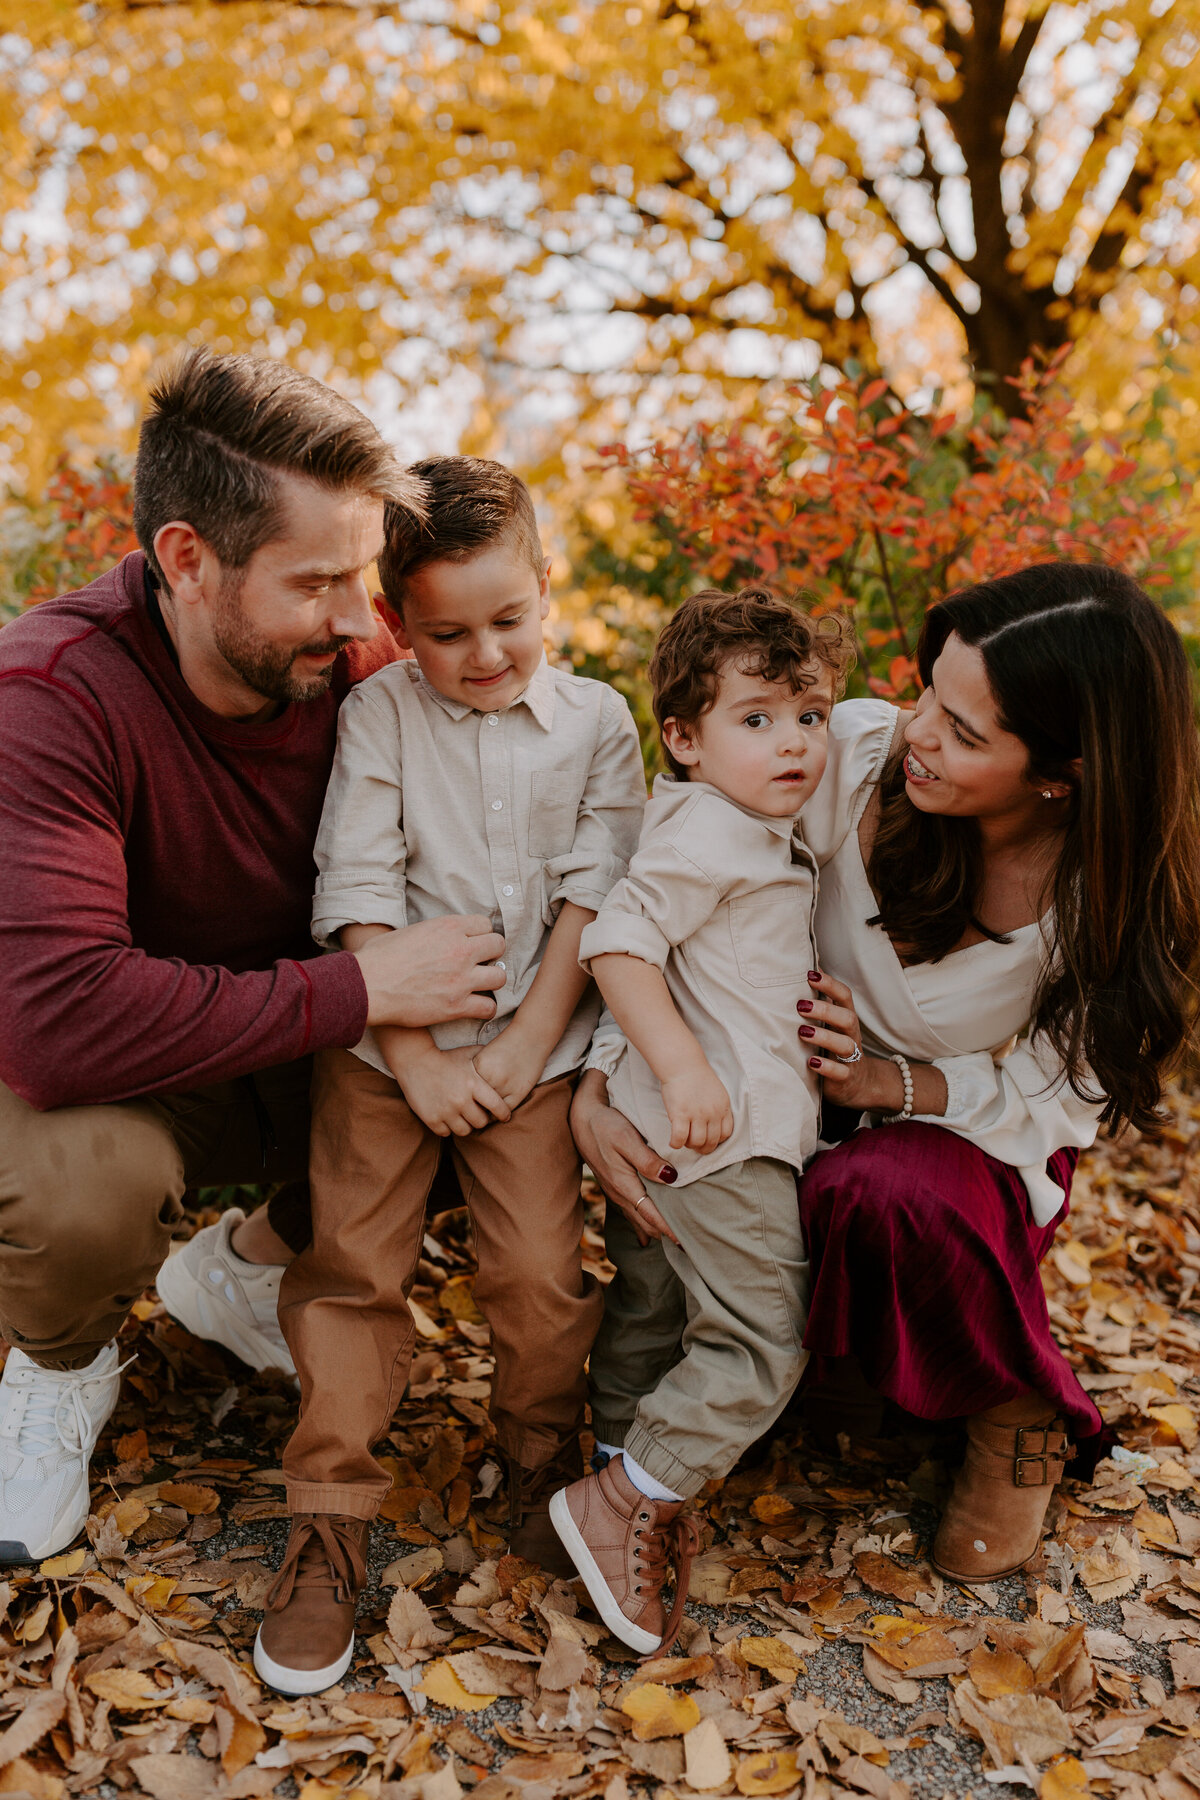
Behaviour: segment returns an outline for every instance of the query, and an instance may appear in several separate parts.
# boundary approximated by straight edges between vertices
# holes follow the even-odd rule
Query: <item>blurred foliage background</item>
[[[0,483],[0,606],[9,612],[110,562],[128,545],[127,466],[148,373],[184,341],[281,355],[355,397],[407,455],[460,448],[514,462],[533,484],[556,556],[558,644],[583,670],[617,680],[640,707],[644,651],[665,610],[696,583],[766,577],[856,609],[864,685],[904,693],[919,612],[952,582],[1030,554],[1109,555],[1148,579],[1193,632],[1191,469],[1200,450],[1199,0],[787,0],[394,0],[0,1]]]

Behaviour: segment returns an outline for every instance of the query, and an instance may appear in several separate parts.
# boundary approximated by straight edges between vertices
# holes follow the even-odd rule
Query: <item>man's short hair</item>
[[[456,455],[430,457],[414,463],[408,473],[421,480],[428,501],[425,523],[398,505],[388,506],[385,525],[385,547],[377,562],[381,586],[389,603],[401,609],[407,580],[421,569],[440,560],[460,564],[497,545],[508,545],[541,576],[545,559],[530,493],[523,481],[502,463],[487,459]]]
[[[845,620],[835,614],[816,619],[765,587],[749,586],[732,595],[713,589],[695,593],[680,605],[658,637],[649,668],[654,713],[661,731],[668,718],[693,727],[716,702],[722,675],[732,665],[769,682],[786,681],[797,694],[813,684],[812,664],[819,663],[833,671],[835,696],[840,692],[853,658],[853,642]],[[664,756],[677,779],[687,780],[688,770],[676,761],[663,744]]]
[[[149,407],[141,427],[135,471],[134,528],[152,569],[162,579],[153,548],[156,531],[174,519],[188,522],[226,567],[244,568],[256,551],[282,533],[284,508],[278,476],[292,474],[334,491],[351,491],[374,497],[419,520],[425,510],[421,482],[405,471],[369,419],[349,401],[325,385],[276,360],[252,354],[218,355],[197,347],[184,352],[151,386]]]

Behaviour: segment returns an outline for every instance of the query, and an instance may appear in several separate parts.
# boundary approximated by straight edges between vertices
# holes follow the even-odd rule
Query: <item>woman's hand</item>
[[[810,1051],[809,1066],[821,1078],[824,1093],[832,1101],[853,1110],[898,1110],[903,1104],[903,1084],[898,1068],[889,1060],[862,1054],[862,1035],[851,988],[822,972],[809,972],[810,998],[797,1003],[804,1022],[798,1027],[801,1040]]]
[[[634,1229],[642,1246],[659,1237],[679,1241],[646,1192],[645,1181],[650,1180],[671,1184],[677,1172],[649,1148],[624,1115],[608,1104],[606,1078],[597,1070],[587,1070],[580,1078],[571,1107],[571,1127],[577,1147],[609,1201],[618,1206]]]

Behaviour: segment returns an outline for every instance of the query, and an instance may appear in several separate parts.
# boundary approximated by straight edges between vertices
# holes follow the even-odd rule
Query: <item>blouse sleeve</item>
[[[1017,1168],[1026,1186],[1036,1224],[1048,1224],[1063,1204],[1063,1193],[1046,1173],[1046,1162],[1055,1151],[1068,1147],[1088,1148],[1096,1137],[1104,1102],[1083,1101],[1071,1087],[1054,1052],[1044,1040],[1022,1039],[1010,1053],[997,1061],[987,1052],[936,1059],[934,1064],[946,1078],[948,1093],[945,1115],[914,1115],[964,1136],[989,1155]]]
[[[842,700],[833,707],[829,725],[828,762],[817,790],[805,806],[800,819],[803,838],[820,865],[830,860],[863,812],[867,791],[880,779],[895,734],[899,710],[883,700]]]

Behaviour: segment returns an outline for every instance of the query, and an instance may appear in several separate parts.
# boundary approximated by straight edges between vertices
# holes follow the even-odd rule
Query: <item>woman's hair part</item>
[[[1052,1042],[1079,1097],[1103,1100],[1108,1123],[1153,1127],[1161,1104],[1165,1076],[1191,1043],[1196,1013],[1200,922],[1200,765],[1191,670],[1178,633],[1165,614],[1127,573],[1104,565],[1048,562],[950,595],[926,615],[917,654],[924,683],[951,634],[980,653],[1002,729],[1017,737],[1028,751],[1028,780],[1068,788],[1061,851],[1042,903],[1050,941],[1032,1012],[1032,1030]],[[868,870],[880,909],[875,919],[910,960],[937,961],[951,953],[971,927],[995,939],[977,917],[983,858],[976,820],[923,813],[906,796],[902,746],[890,759],[881,786],[882,811]]]

